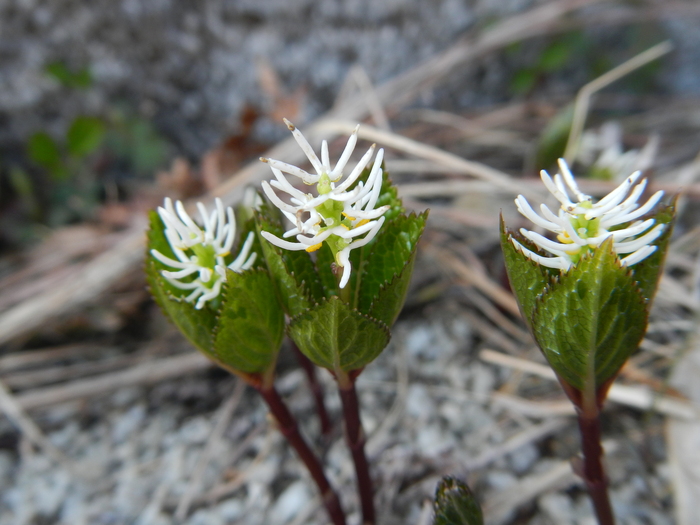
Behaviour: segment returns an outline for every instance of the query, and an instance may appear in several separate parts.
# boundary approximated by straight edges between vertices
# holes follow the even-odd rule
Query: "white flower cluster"
[[[265,239],[282,249],[315,251],[326,241],[334,255],[336,264],[344,269],[338,286],[344,289],[351,275],[350,251],[367,244],[374,238],[384,222],[383,215],[390,206],[375,207],[380,194],[383,178],[382,164],[383,148],[378,151],[366,182],[357,181],[374,154],[375,144],[370,148],[342,183],[343,172],[357,143],[357,127],[350,137],[346,146],[335,167],[331,168],[327,141],[323,141],[320,160],[299,130],[290,121],[284,120],[299,145],[311,163],[316,173],[311,174],[295,166],[273,159],[260,159],[270,165],[276,180],[262,182],[263,190],[273,204],[278,207],[294,226],[284,233],[282,239],[268,232],[261,232]],[[299,178],[307,185],[316,185],[316,195],[299,190],[290,183],[285,174]],[[287,202],[281,199],[275,190],[287,195]],[[298,242],[283,240],[294,236]]]
[[[524,237],[555,257],[543,257],[528,249],[514,239],[513,243],[525,256],[546,267],[567,270],[579,260],[582,255],[598,246],[607,238],[612,237],[614,250],[620,255],[630,254],[620,259],[621,263],[628,266],[638,263],[653,253],[657,247],[650,244],[661,235],[664,225],[654,225],[655,219],[636,220],[653,209],[663,195],[663,191],[658,191],[641,207],[637,202],[646,187],[646,178],[631,189],[642,173],[634,172],[617,188],[596,203],[592,203],[592,198],[580,191],[565,161],[559,158],[560,174],[556,174],[553,180],[544,169],[540,175],[546,187],[561,204],[558,214],[554,214],[545,204],[540,205],[541,216],[534,211],[524,196],[520,195],[515,200],[518,211],[535,224],[556,234],[558,242],[553,241],[537,233],[524,229],[520,230]],[[570,200],[569,191],[573,194],[575,201]],[[622,225],[627,226],[620,229],[613,229]]]
[[[220,293],[222,283],[226,281],[226,268],[239,272],[249,269],[256,259],[256,253],[249,253],[254,240],[254,233],[249,233],[239,254],[230,264],[226,265],[225,258],[229,255],[234,242],[236,225],[232,207],[225,208],[219,198],[215,199],[215,209],[209,214],[202,203],[197,204],[203,228],[193,221],[179,200],[173,205],[171,198],[165,198],[164,207],[158,207],[158,212],[165,226],[164,233],[177,260],[168,257],[153,249],[150,254],[165,265],[177,271],[162,270],[162,276],[176,288],[193,291],[184,299],[188,302],[196,302],[196,309],[201,309],[209,301],[217,297]]]
[[[644,147],[640,150],[623,150],[623,131],[618,122],[607,122],[601,126],[599,130],[588,130],[583,133],[575,159],[593,171],[609,176],[614,181],[618,182],[634,171],[644,171],[652,166],[657,153],[660,140],[658,135],[651,136]]]

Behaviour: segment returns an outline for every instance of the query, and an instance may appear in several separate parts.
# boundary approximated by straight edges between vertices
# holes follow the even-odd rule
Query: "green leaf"
[[[148,238],[146,258],[146,271],[147,279],[152,295],[164,313],[180,330],[190,342],[202,352],[213,357],[213,332],[216,325],[216,313],[208,306],[197,311],[192,303],[185,302],[182,296],[183,292],[169,284],[161,275],[161,271],[170,269],[154,258],[150,253],[151,249],[157,250],[162,254],[171,258],[176,258],[164,234],[164,226],[157,212],[151,211],[149,216],[150,222],[150,228],[148,232]]]
[[[336,373],[360,370],[376,358],[389,342],[390,336],[388,328],[384,323],[366,316],[351,308],[336,297],[331,297],[291,320],[289,327],[289,334],[303,353],[315,364]]]
[[[548,286],[536,302],[532,325],[534,336],[550,365],[563,380],[583,392],[592,380],[596,389],[615,376],[627,359],[637,348],[646,330],[648,313],[646,303],[629,269],[620,265],[618,255],[612,250],[612,241],[610,237],[588,256],[584,256],[577,264]]]
[[[439,483],[437,488],[433,506],[435,515],[433,525],[483,525],[483,515],[479,504],[467,485],[459,480],[449,477],[444,477]]]
[[[95,117],[80,116],[75,119],[68,130],[67,135],[67,148],[69,153],[75,157],[82,157],[90,154],[96,150],[101,144],[103,140],[105,132],[105,127],[103,121]]]
[[[526,94],[533,89],[537,81],[537,72],[530,68],[525,69],[521,69],[515,72],[510,82],[510,87],[513,93],[520,95]]]
[[[214,337],[214,352],[217,360],[234,370],[249,374],[263,373],[274,365],[284,334],[284,313],[277,300],[273,282],[268,273],[262,269],[245,271],[239,274],[227,269],[227,282],[222,286],[221,305]]]
[[[563,66],[567,64],[571,56],[573,50],[571,44],[566,41],[560,40],[554,42],[546,48],[540,57],[538,65],[539,69],[546,72],[552,72],[562,68]]]
[[[82,68],[76,72],[70,70],[64,62],[52,62],[45,66],[44,71],[65,87],[88,88],[92,83],[92,78],[88,68]]]
[[[410,280],[417,244],[424,229],[428,215],[427,211],[419,215],[413,213],[408,216],[403,215],[385,222],[372,244],[368,246],[369,252],[363,269],[357,304],[358,310],[376,317],[391,327],[403,305]]]
[[[52,170],[61,164],[61,152],[58,145],[48,133],[44,132],[38,132],[31,136],[27,145],[27,152],[30,159],[40,166],[48,170]]]
[[[536,253],[539,251],[535,245],[521,235],[506,228],[502,215],[500,224],[501,236],[501,246],[508,277],[513,292],[517,300],[522,316],[531,329],[537,297],[543,293],[546,287],[558,273],[534,262],[518,251],[510,239],[513,238],[529,249]]]
[[[656,251],[647,258],[631,267],[633,274],[641,290],[643,297],[646,298],[650,306],[657,289],[658,283],[662,273],[664,262],[668,248],[668,244],[672,235],[675,221],[677,196],[672,199],[671,204],[657,212],[654,217],[657,224],[665,224],[664,230],[661,236],[651,243],[657,247]]]
[[[332,265],[335,261],[331,250],[327,243],[324,242],[320,249],[316,251],[316,260],[315,264],[317,273],[322,284],[324,294],[326,298],[337,296],[338,281],[332,270]],[[357,264],[353,256],[356,255],[351,252],[351,262],[355,264],[354,268],[357,269]],[[354,286],[355,281],[352,275],[348,286]]]
[[[265,231],[281,237],[283,233],[283,229],[276,215],[275,211],[269,203],[265,202],[255,214],[255,221],[263,257],[271,274],[280,298],[286,312],[291,316],[295,316],[306,310],[323,297],[323,289],[312,260],[307,252],[284,250],[272,244],[261,236],[261,232]]]

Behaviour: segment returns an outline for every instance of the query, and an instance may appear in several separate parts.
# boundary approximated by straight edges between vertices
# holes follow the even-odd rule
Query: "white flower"
[[[206,303],[219,295],[222,283],[226,281],[226,268],[239,272],[249,269],[256,259],[256,253],[249,253],[254,239],[253,232],[249,233],[238,256],[228,266],[224,260],[229,256],[235,237],[235,218],[231,206],[225,209],[220,199],[215,200],[215,208],[210,215],[202,203],[197,204],[203,228],[193,221],[180,201],[176,201],[175,206],[170,198],[165,198],[164,207],[158,207],[158,212],[165,226],[164,233],[177,260],[170,258],[153,249],[151,253],[157,260],[177,271],[162,270],[161,275],[176,288],[193,291],[184,299],[188,302],[196,302],[195,309],[202,309]]]
[[[560,174],[555,175],[554,180],[543,169],[540,175],[546,187],[562,205],[556,215],[544,204],[540,205],[541,216],[534,211],[524,196],[520,195],[514,200],[519,212],[537,225],[556,234],[558,243],[534,232],[521,228],[522,235],[555,257],[543,257],[526,248],[514,239],[510,239],[525,256],[544,266],[565,270],[577,263],[581,256],[598,246],[606,239],[612,236],[614,249],[618,255],[630,254],[621,259],[621,264],[630,266],[643,260],[655,251],[656,247],[650,244],[662,234],[663,225],[654,225],[654,219],[636,220],[651,210],[661,199],[663,192],[658,190],[642,207],[637,202],[646,187],[646,178],[632,188],[642,172],[634,172],[617,188],[596,203],[591,198],[580,191],[565,161],[559,158]],[[569,191],[573,194],[575,201],[570,200]],[[616,230],[621,224],[626,226]]]
[[[622,127],[616,122],[607,122],[598,130],[589,130],[584,132],[575,158],[584,165],[590,168],[595,172],[606,174],[614,181],[620,181],[630,173],[636,171],[643,171],[652,166],[659,146],[659,139],[658,135],[651,136],[644,147],[640,150],[633,150],[624,151],[622,141]]]
[[[358,125],[352,134],[337,164],[331,169],[327,141],[322,141],[320,161],[299,130],[290,122],[285,119],[286,124],[311,163],[316,173],[312,174],[292,165],[273,159],[260,159],[270,165],[276,180],[262,182],[263,190],[274,205],[278,207],[294,226],[283,234],[284,238],[295,237],[298,242],[287,241],[267,232],[262,232],[263,237],[273,244],[283,249],[315,251],[326,241],[334,255],[336,264],[344,269],[339,285],[343,289],[351,275],[350,251],[367,244],[374,238],[384,222],[383,214],[388,210],[389,206],[374,208],[380,195],[383,178],[381,165],[383,158],[383,148],[377,153],[366,183],[357,180],[370,161],[376,146],[372,146],[342,183],[343,171],[356,145]],[[308,185],[316,185],[316,195],[299,190],[288,181],[285,174],[295,176]],[[275,190],[287,195],[287,201],[281,199]]]

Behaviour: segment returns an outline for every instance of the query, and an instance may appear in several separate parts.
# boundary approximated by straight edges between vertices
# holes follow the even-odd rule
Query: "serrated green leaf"
[[[315,264],[317,273],[322,284],[324,294],[326,298],[337,296],[338,284],[338,280],[332,270],[332,266],[335,261],[331,250],[327,243],[324,243],[316,252],[316,259]],[[354,268],[357,269],[357,263],[353,253],[351,251],[351,262],[355,265]],[[354,287],[355,280],[351,274],[351,280],[347,286]]]
[[[148,232],[148,238],[146,258],[146,271],[147,279],[152,295],[164,313],[180,330],[191,343],[205,354],[213,356],[213,332],[216,325],[216,313],[209,308],[195,309],[193,304],[184,301],[182,297],[182,291],[169,284],[161,275],[161,271],[170,269],[151,256],[150,250],[155,249],[167,257],[176,258],[164,234],[164,226],[157,212],[151,210],[150,217],[150,228]]]
[[[532,325],[534,336],[550,365],[562,379],[582,392],[594,380],[596,389],[615,376],[627,359],[637,348],[646,330],[648,313],[646,303],[629,269],[620,265],[618,256],[612,249],[612,239],[609,238],[588,256],[583,256],[578,263],[549,286],[536,302]]]
[[[278,302],[272,280],[265,270],[257,269],[238,273],[228,270],[226,282],[222,287],[221,304],[214,336],[214,353],[218,361],[235,371],[251,374],[263,373],[274,365],[284,334],[284,312]]]
[[[323,301],[304,313],[292,319],[289,328],[289,334],[303,353],[315,364],[336,373],[360,370],[376,358],[389,342],[390,334],[387,326],[382,322],[364,315],[351,308],[335,296]]]
[[[657,247],[656,251],[645,259],[631,267],[633,272],[634,277],[637,281],[643,296],[648,300],[650,306],[657,289],[658,283],[661,276],[668,246],[672,234],[675,221],[677,195],[671,203],[671,204],[657,212],[654,217],[656,224],[665,224],[664,230],[661,236],[651,243]]]
[[[272,244],[261,236],[261,232],[267,231],[281,238],[283,231],[282,227],[273,210],[268,204],[264,204],[255,214],[255,222],[262,254],[274,282],[281,301],[286,312],[291,316],[295,316],[306,310],[324,296],[321,283],[312,261],[308,253],[304,251],[294,251],[284,250]]]
[[[427,221],[428,210],[418,215],[413,213],[408,216],[400,216],[384,224],[370,248],[362,273],[361,284],[358,295],[357,306],[358,310],[380,320],[391,327],[403,307],[410,282],[418,243]]]
[[[506,229],[502,216],[500,224],[501,236],[501,246],[507,273],[512,290],[517,300],[522,316],[530,328],[531,327],[537,297],[544,292],[545,288],[551,281],[555,274],[545,267],[534,262],[517,250],[511,240],[511,236],[530,250],[537,252],[537,248],[527,239],[518,233]]]
[[[66,145],[69,153],[76,157],[82,157],[88,155],[96,150],[101,144],[103,140],[105,132],[105,125],[99,118],[93,117],[81,116],[76,118],[68,129]]]
[[[38,132],[31,136],[27,145],[27,152],[30,159],[37,164],[42,167],[49,170],[53,169],[61,163],[61,152],[58,145],[48,133],[44,132]]]
[[[437,488],[433,506],[435,515],[433,525],[482,525],[484,524],[482,511],[478,502],[466,484],[456,479],[449,477],[445,477],[439,483]]]

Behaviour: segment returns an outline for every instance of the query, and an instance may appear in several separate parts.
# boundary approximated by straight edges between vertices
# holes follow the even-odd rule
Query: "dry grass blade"
[[[653,410],[666,415],[686,420],[696,420],[700,418],[700,407],[687,401],[656,393],[648,387],[639,385],[633,386],[613,384],[607,397],[612,401],[641,410]],[[491,350],[482,350],[479,357],[484,361],[527,372],[556,382],[556,377],[551,367]]]
[[[214,366],[207,358],[198,353],[193,353],[154,360],[120,371],[65,383],[56,386],[30,390],[14,396],[18,405],[26,410],[44,407],[71,401],[83,400],[127,386],[140,385],[146,385],[188,374]]]

